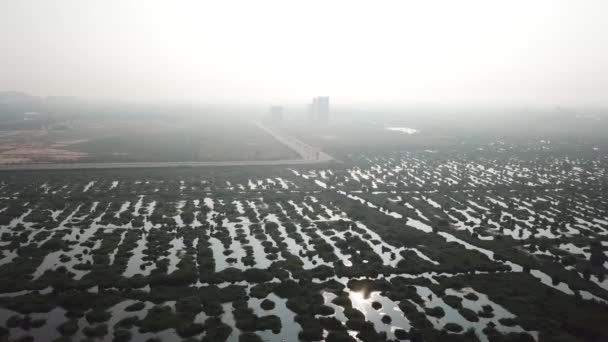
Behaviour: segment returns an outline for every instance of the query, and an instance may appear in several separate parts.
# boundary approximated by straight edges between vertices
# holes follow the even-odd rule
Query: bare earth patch
[[[18,147],[0,153],[0,164],[24,163],[29,162],[45,162],[68,161],[72,161],[77,160],[87,155],[86,153],[69,151],[56,148],[23,147]]]

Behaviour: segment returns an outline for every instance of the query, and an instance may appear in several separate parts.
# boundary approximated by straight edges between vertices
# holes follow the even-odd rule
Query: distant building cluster
[[[307,115],[308,123],[313,127],[323,127],[328,125],[330,112],[329,103],[329,96],[320,96],[313,98],[312,103],[307,104]],[[284,106],[274,105],[269,107],[268,113],[264,120],[275,125],[281,125],[284,121]]]
[[[329,121],[329,97],[325,96],[321,96],[313,98],[312,103],[308,105],[308,119],[311,125],[316,126],[324,126],[328,125]]]

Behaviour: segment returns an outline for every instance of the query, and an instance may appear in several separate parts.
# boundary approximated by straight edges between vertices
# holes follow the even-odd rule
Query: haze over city
[[[147,102],[166,102],[264,104],[276,102],[291,104],[301,103],[318,94],[331,94],[337,104],[381,105],[398,107],[415,106],[564,106],[574,108],[605,107],[608,88],[608,25],[605,20],[608,4],[604,1],[381,1],[312,1],[300,2],[278,1],[145,1],[124,0],[94,1],[59,0],[55,1],[22,0],[0,2],[0,39],[3,45],[0,57],[0,89],[21,91],[41,96],[54,95]]]

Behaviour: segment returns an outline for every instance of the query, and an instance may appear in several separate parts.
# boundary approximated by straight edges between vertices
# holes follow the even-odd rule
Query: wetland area
[[[587,155],[556,152],[551,144],[494,142],[469,152],[428,151],[348,154],[348,162],[301,166],[275,166],[129,170],[19,171],[2,173],[0,207],[0,334],[10,341],[46,340],[59,341],[323,341],[549,341],[600,340],[607,338],[608,260],[608,200],[605,195],[607,157],[594,149]]]

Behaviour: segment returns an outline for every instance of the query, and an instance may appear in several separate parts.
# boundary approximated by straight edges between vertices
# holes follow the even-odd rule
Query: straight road
[[[283,132],[278,128],[259,122],[254,122],[258,127],[270,135],[275,139],[287,147],[298,153],[303,160],[308,160],[318,162],[331,160],[333,158],[319,149],[307,144]]]

